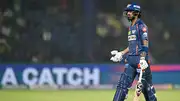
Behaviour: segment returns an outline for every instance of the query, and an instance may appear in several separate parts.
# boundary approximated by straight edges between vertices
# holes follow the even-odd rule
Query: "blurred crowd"
[[[89,40],[83,39],[86,32],[87,31],[83,31],[83,25],[86,24],[83,19],[85,19],[84,12],[86,12],[86,9],[82,10],[83,8],[83,0],[77,0],[80,2],[71,2],[74,0],[1,0],[0,4],[0,63],[60,63],[110,63],[109,59],[110,57],[110,50],[117,49],[121,50],[127,47],[127,27],[129,23],[122,15],[123,9],[129,1],[115,0],[111,0],[112,3],[108,3],[108,0],[104,0],[102,3],[101,0],[97,0],[94,3],[96,8],[94,13],[96,18],[94,27],[95,33]],[[153,63],[159,64],[163,63],[164,64],[179,63],[180,59],[180,50],[178,36],[180,36],[178,28],[180,25],[177,20],[180,16],[180,8],[177,3],[173,0],[169,1],[156,0],[147,1],[149,0],[139,0],[137,3],[141,5],[143,9],[142,14],[142,18],[149,28],[150,48],[150,55]],[[84,45],[89,45],[89,42],[92,46],[90,48],[86,49],[89,46],[84,47]]]

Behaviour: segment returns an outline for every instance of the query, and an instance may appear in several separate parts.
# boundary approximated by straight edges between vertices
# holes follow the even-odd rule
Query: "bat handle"
[[[141,68],[141,70],[139,76],[138,84],[137,85],[136,92],[138,96],[140,95],[142,90],[142,86],[143,86],[141,81],[142,79],[143,72]]]
[[[140,71],[139,78],[138,82],[140,83],[142,79],[143,72],[142,69]]]
[[[140,101],[140,96],[142,88],[142,82],[141,84],[142,76],[143,72],[141,68],[139,76],[138,83],[136,86],[135,95],[133,99],[133,101]]]

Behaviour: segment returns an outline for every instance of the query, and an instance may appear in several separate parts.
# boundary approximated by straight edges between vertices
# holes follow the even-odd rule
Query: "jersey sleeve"
[[[148,40],[148,30],[147,26],[142,24],[141,26],[140,24],[140,30],[139,28],[140,32],[140,35],[142,40]]]

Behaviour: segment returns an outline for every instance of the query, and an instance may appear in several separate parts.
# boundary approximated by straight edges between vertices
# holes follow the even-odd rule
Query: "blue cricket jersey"
[[[128,54],[129,56],[133,55],[131,56],[136,55],[140,55],[142,51],[143,41],[144,40],[148,40],[148,29],[144,22],[140,19],[138,19],[134,25],[129,27],[128,34],[128,42],[129,50]]]

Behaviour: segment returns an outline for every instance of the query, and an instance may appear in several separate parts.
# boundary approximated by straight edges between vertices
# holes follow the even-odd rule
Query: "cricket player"
[[[152,84],[152,76],[149,63],[148,62],[148,29],[144,22],[140,19],[141,17],[141,8],[139,5],[133,4],[128,4],[124,11],[124,13],[127,18],[131,23],[131,24],[128,31],[128,47],[122,51],[119,52],[116,50],[111,51],[112,56],[113,55],[110,60],[111,60],[114,62],[119,62],[123,59],[123,55],[127,54],[127,63],[125,64],[125,68],[123,73],[122,73],[116,89],[115,95],[114,96],[113,101],[123,101],[125,100],[128,93],[128,89],[131,87],[136,75],[139,75],[138,69],[142,69],[143,70],[142,83],[142,87],[138,88],[138,90],[142,91],[146,100],[147,101],[157,101],[157,99],[155,95],[155,89]]]

